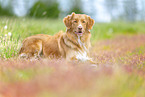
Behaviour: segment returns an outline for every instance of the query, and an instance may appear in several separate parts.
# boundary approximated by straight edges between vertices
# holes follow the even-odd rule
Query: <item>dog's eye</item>
[[[82,22],[85,23],[85,21]]]
[[[78,21],[74,20],[75,23],[78,23],[76,22]]]

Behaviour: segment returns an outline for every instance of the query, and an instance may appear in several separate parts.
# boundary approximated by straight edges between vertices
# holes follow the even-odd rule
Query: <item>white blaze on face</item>
[[[82,24],[79,24],[78,27],[83,27]]]

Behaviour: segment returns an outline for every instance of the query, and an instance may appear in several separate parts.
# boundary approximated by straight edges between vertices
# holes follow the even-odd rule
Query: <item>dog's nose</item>
[[[78,30],[82,30],[82,26],[78,26]]]

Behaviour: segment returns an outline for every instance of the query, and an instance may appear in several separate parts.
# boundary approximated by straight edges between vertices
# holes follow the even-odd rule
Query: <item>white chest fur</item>
[[[87,54],[87,50],[84,43],[81,42],[80,37],[79,35],[78,37],[78,41],[79,45],[83,47],[84,49],[84,51],[80,51],[76,52],[76,57],[77,59],[82,61],[86,61],[90,59]]]
[[[81,61],[86,61],[91,59],[87,56],[87,52],[76,52],[76,58]]]

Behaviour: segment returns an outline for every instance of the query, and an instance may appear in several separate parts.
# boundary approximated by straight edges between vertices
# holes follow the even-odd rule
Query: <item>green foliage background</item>
[[[29,13],[28,16],[37,18],[41,18],[45,17],[50,18],[58,18],[60,13],[59,6],[60,5],[56,2],[54,2],[51,4],[44,2],[42,2],[38,1],[38,2],[34,4],[32,8],[31,8]]]
[[[11,6],[4,8],[0,5],[0,16],[13,16],[15,14],[12,13]]]

